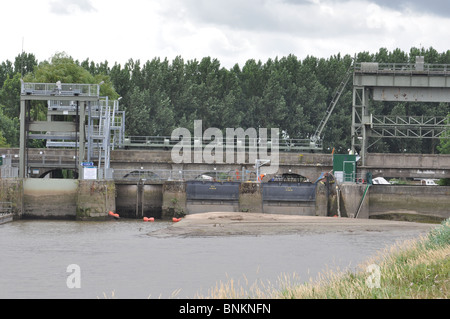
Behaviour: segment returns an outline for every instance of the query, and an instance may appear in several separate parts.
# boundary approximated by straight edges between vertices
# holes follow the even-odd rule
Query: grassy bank
[[[246,282],[236,282],[231,280],[226,283],[220,283],[210,291],[208,298],[258,298],[270,299],[277,298],[300,299],[392,299],[420,299],[449,298],[450,284],[450,219],[447,219],[425,236],[416,240],[402,243],[387,249],[358,267],[356,271],[339,272],[331,271],[320,275],[318,279],[309,283],[297,284],[295,276],[284,276],[274,285],[269,283],[257,282],[251,285]]]

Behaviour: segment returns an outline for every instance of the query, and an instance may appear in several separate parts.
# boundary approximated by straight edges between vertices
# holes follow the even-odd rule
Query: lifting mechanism
[[[349,81],[352,76],[353,72],[353,63],[354,59],[352,59],[352,62],[345,75],[343,79],[334,93],[331,101],[328,106],[327,110],[324,117],[322,119],[314,134],[310,139],[311,149],[321,149],[322,141],[322,134],[325,127],[331,115],[339,100]]]

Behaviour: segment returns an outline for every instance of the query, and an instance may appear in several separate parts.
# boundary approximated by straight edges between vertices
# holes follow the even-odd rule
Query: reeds
[[[226,282],[220,282],[212,289],[207,297],[197,296],[201,298],[228,299],[240,298],[261,299],[384,299],[420,299],[449,298],[450,284],[450,219],[448,219],[423,237],[394,245],[386,249],[359,266],[356,271],[327,270],[308,283],[300,283],[296,275],[282,275],[275,284],[258,280],[251,284],[246,279],[237,281],[230,279]]]

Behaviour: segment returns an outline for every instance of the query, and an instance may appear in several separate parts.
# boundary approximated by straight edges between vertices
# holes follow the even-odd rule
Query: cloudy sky
[[[217,0],[15,0],[0,1],[0,61],[12,60],[22,51],[35,54],[39,61],[48,59],[57,52],[64,52],[81,61],[87,58],[98,63],[107,60],[111,66],[116,62],[123,64],[130,58],[144,62],[157,57],[172,59],[180,54],[185,60],[195,59],[200,60],[206,56],[217,58],[227,69],[237,63],[242,66],[250,58],[265,62],[269,58],[281,57],[293,54],[302,59],[308,55],[327,58],[338,53],[352,55],[362,51],[377,52],[381,46],[391,51],[398,48],[408,52],[411,47],[432,47],[441,52],[450,50],[450,1],[445,0]]]

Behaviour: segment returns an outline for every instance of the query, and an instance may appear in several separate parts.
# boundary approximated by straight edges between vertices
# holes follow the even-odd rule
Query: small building
[[[357,156],[349,154],[333,154],[333,170],[335,178],[338,183],[351,182],[355,182],[356,176],[356,166]]]

